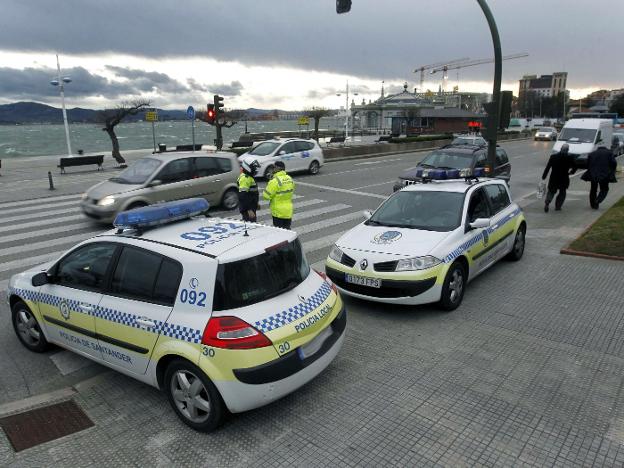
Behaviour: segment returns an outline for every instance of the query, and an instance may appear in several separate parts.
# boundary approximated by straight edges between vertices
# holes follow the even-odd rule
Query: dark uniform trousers
[[[590,206],[595,207],[604,201],[608,193],[609,189],[609,179],[598,181],[591,181],[589,198],[590,200]],[[597,195],[598,187],[600,187],[600,190]]]
[[[291,230],[292,219],[288,219],[278,218],[274,216],[273,217],[273,223],[274,227],[277,227]]]

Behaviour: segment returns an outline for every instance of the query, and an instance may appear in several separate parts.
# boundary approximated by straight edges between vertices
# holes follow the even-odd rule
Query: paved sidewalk
[[[179,422],[160,392],[114,372],[106,372],[75,387],[74,399],[96,425],[79,433],[15,454],[4,435],[0,432],[0,466],[98,466],[104,463],[123,466],[389,466],[624,466],[624,262],[559,255],[559,251],[624,194],[624,180],[611,186],[611,192],[599,211],[589,209],[586,183],[574,178],[563,211],[544,214],[541,203],[527,198],[524,204],[529,227],[526,255],[519,263],[501,262],[471,284],[460,310],[447,314],[430,307],[388,307],[347,299],[349,318],[345,347],[332,365],[305,388],[270,406],[232,417],[218,432],[209,435],[193,432]]]

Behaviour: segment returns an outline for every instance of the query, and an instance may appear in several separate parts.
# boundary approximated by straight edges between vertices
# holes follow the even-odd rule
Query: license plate
[[[345,277],[346,282],[358,285],[376,288],[381,288],[381,280],[379,279],[363,277],[349,274],[346,274]]]
[[[332,330],[331,326],[328,326],[317,335],[316,337],[306,344],[302,346],[297,349],[298,354],[301,360],[305,359],[313,355],[320,350],[323,344],[328,337],[332,334]]]

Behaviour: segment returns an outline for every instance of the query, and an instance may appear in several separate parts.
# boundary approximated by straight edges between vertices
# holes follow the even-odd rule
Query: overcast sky
[[[383,79],[387,91],[398,91],[407,80],[410,91],[419,86],[419,76],[412,71],[418,66],[465,57],[476,59],[493,57],[491,38],[486,21],[475,0],[354,0],[351,13],[337,16],[333,0],[2,0],[0,23],[0,101],[33,100],[58,105],[57,90],[48,84],[55,74],[55,52],[60,54],[63,71],[74,79],[66,91],[69,106],[103,107],[137,96],[149,97],[159,107],[180,108],[190,104],[203,107],[215,93],[226,95],[226,106],[295,109],[314,106],[339,107],[346,96],[337,97],[349,79],[350,91],[358,92],[357,100],[378,98]],[[623,0],[489,0],[498,25],[505,55],[526,52],[531,56],[503,63],[503,88],[517,91],[518,80],[522,75],[569,71],[568,85],[574,98],[596,89],[624,87],[624,57],[622,50]],[[491,92],[492,64],[488,64],[449,72],[449,89],[456,85],[463,91]],[[427,75],[424,88],[437,90],[441,82],[441,74]]]

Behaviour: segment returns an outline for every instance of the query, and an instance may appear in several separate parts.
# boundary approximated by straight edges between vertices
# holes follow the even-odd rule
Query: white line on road
[[[27,258],[20,259],[0,264],[0,272],[10,271],[11,270],[20,268],[21,269],[46,262],[57,258],[61,256],[66,250],[60,250],[45,254]]]
[[[48,204],[42,203],[33,206],[23,207],[14,208],[10,210],[3,210],[2,215],[16,214],[24,214],[28,212],[34,212],[42,210],[49,208],[57,208],[75,206],[73,207],[78,207],[77,199],[72,201],[56,202]]]
[[[385,195],[381,195],[372,193],[363,192],[352,190],[328,186],[314,184],[303,182],[295,182],[299,185],[315,188],[344,193],[348,193],[350,194],[371,197],[380,199],[384,199],[389,198]]]
[[[34,199],[9,202],[0,203],[0,208],[7,208],[11,207],[24,206],[34,204],[44,203],[57,201],[73,199],[77,201],[80,200],[80,195],[75,194],[73,195],[67,195],[51,197],[43,197]]]
[[[293,203],[293,208],[299,208],[325,203],[325,200],[312,199],[302,201]],[[224,211],[212,213],[209,213],[211,217],[239,218],[240,214],[236,211],[233,210],[229,211]],[[258,218],[264,216],[268,215],[265,213],[258,216]],[[266,203],[261,203],[261,206],[266,206]]]
[[[68,248],[81,241],[93,237],[100,233],[94,232],[89,233],[84,233],[71,236],[68,236],[37,242],[7,248],[3,248],[1,252],[2,257],[22,253],[30,252],[39,249],[67,244],[71,244]]]
[[[12,223],[17,221],[30,220],[34,219],[38,216],[47,216],[60,215],[75,212],[79,212],[80,209],[77,207],[72,210],[65,209],[53,210],[40,213],[28,214],[21,215],[5,218],[4,217],[0,219],[0,223]],[[39,224],[45,224],[45,221],[40,221]]]
[[[68,221],[82,220],[83,222],[86,218],[85,215],[81,214],[72,215],[63,217],[57,217],[50,220],[43,222],[40,220],[36,220],[31,222],[18,224],[13,224],[6,226],[0,227],[0,233],[16,231],[23,229],[38,228],[45,224],[55,225],[60,223],[64,223]],[[65,227],[71,227],[66,225],[68,224],[63,224]]]
[[[18,240],[24,240],[51,234],[55,234],[89,228],[94,227],[93,222],[82,222],[84,223],[70,224],[63,224],[59,226],[51,228],[20,233],[2,237],[0,237],[0,244],[6,243]]]
[[[382,183],[371,184],[363,186],[357,187],[352,188],[351,190],[358,190],[366,188],[378,186],[383,185],[390,184],[396,181],[396,179],[393,179],[389,181],[380,182]]]
[[[334,244],[337,239],[341,237],[342,233],[336,233],[308,242],[304,243],[303,247],[305,252],[307,253],[322,249],[330,246]]]
[[[298,235],[302,235],[318,231],[326,228],[335,226],[358,219],[364,219],[362,212],[353,212],[345,215],[327,219],[313,223],[300,227],[294,227],[293,230],[297,232]]]
[[[395,158],[393,159],[385,159],[377,161],[373,161],[358,163],[354,164],[354,166],[367,165],[380,164],[393,161],[400,161],[404,159],[402,158]]]

